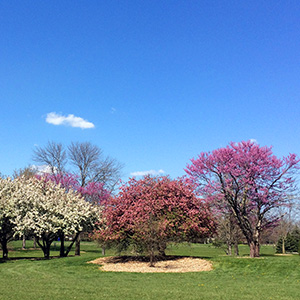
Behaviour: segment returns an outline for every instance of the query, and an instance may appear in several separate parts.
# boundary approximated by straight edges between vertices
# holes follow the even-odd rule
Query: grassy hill
[[[247,246],[240,245],[241,257],[227,257],[222,250],[209,245],[195,244],[190,245],[184,244],[169,247],[167,253],[172,255],[195,256],[208,259],[213,262],[214,270],[208,272],[178,273],[124,273],[104,272],[99,270],[98,266],[91,264],[87,264],[87,262],[101,256],[101,249],[93,242],[82,242],[81,248],[83,252],[80,257],[55,258],[48,260],[30,260],[30,258],[42,257],[42,252],[38,250],[22,250],[20,241],[10,243],[9,261],[0,261],[0,299],[23,299],[110,299],[220,299],[224,300],[245,299],[266,299],[271,300],[300,299],[300,255],[280,256],[274,255],[274,246],[263,246],[261,250],[261,258],[255,259],[248,258],[249,250]],[[54,246],[50,255],[58,255],[58,244],[56,250]],[[114,255],[111,250],[106,255]],[[29,240],[27,246],[32,247]]]

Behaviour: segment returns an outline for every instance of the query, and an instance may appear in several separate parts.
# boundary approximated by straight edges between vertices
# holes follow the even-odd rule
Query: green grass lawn
[[[128,273],[106,272],[100,271],[97,266],[86,262],[101,256],[101,249],[94,243],[82,242],[81,248],[84,253],[79,257],[56,258],[47,260],[13,259],[6,262],[0,262],[0,299],[88,299],[226,299],[230,300],[239,299],[300,299],[300,255],[284,256],[275,256],[273,246],[263,246],[261,251],[262,255],[260,259],[251,259],[247,257],[249,253],[247,246],[240,246],[241,257],[226,257],[221,249],[217,249],[212,246],[199,244],[181,244],[177,246],[170,246],[167,254],[190,256],[198,256],[208,259],[213,262],[214,270],[209,272],[177,273]],[[14,242],[9,245],[14,251],[9,252],[9,258],[42,257],[42,252],[38,250],[20,250],[20,242]],[[53,248],[50,255],[58,255],[58,246]],[[113,255],[112,251],[106,254]],[[33,245],[26,243],[29,247]]]

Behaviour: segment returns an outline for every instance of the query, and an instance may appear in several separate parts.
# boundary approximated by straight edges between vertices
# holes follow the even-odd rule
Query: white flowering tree
[[[85,186],[83,187],[79,185],[78,176],[70,173],[66,173],[64,174],[45,174],[43,178],[44,181],[50,181],[54,182],[62,187],[67,191],[71,189],[71,190],[76,191],[89,203],[97,206],[99,211],[103,205],[108,199],[110,196],[110,192],[105,189],[103,183],[97,182],[90,182]],[[80,243],[78,243],[78,238],[80,234],[81,230],[72,235],[72,239],[70,244],[66,249],[64,244],[65,236],[64,231],[60,231],[59,238],[61,243],[60,250],[60,257],[67,256],[73,245],[76,240],[75,255],[80,255]],[[92,226],[85,226],[84,232],[89,232]],[[80,215],[82,210],[78,206],[78,215]],[[38,178],[42,179],[42,177],[36,176]]]
[[[49,259],[50,253],[50,246],[61,234],[68,235],[72,235],[77,234],[94,226],[97,220],[99,207],[97,208],[87,202],[76,192],[71,189],[67,191],[59,185],[47,180],[34,178],[27,179],[21,178],[16,178],[15,183],[18,187],[18,193],[15,194],[14,201],[14,205],[18,214],[14,220],[15,228],[15,235],[32,234],[36,239],[38,244],[44,252],[44,257]],[[67,255],[71,248],[70,246],[65,253]]]
[[[17,215],[14,206],[14,202],[12,196],[15,192],[14,182],[10,178],[4,179],[0,178],[0,242],[3,253],[3,259],[6,259],[8,256],[8,250],[7,245],[9,241],[13,238],[14,234],[14,221]]]

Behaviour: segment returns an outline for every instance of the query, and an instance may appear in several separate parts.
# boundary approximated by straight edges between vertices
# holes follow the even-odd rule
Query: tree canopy
[[[172,180],[168,177],[153,177],[147,176],[139,180],[133,178],[126,184],[122,186],[118,195],[109,199],[105,204],[102,217],[103,222],[102,229],[95,233],[95,237],[100,241],[105,244],[111,243],[125,246],[134,245],[138,250],[143,250],[149,254],[151,265],[157,252],[163,254],[166,247],[166,243],[170,241],[188,241],[198,237],[202,238],[208,236],[214,232],[215,228],[215,222],[209,208],[204,201],[196,197],[190,185],[185,181],[180,179]]]
[[[230,143],[227,147],[218,149],[211,152],[203,152],[187,166],[186,171],[191,181],[198,184],[198,191],[210,202],[218,204],[223,203],[227,204],[222,209],[230,208],[250,247],[250,254],[252,257],[259,256],[259,240],[262,230],[273,224],[278,220],[278,216],[273,215],[273,209],[286,204],[287,193],[292,192],[294,185],[293,174],[297,168],[299,160],[295,154],[280,159],[273,155],[271,147],[261,147],[257,144],[250,141],[245,141],[238,143]]]
[[[73,235],[94,228],[94,224],[98,221],[99,211],[99,206],[95,206],[85,201],[81,194],[71,189],[66,189],[46,178],[39,178],[33,177],[29,178],[19,177],[14,180],[6,179],[0,179],[0,231],[6,231],[1,234],[1,242],[6,242],[13,236],[26,234],[34,236],[42,249],[46,258],[49,258],[51,243],[59,237],[62,233],[65,235]]]

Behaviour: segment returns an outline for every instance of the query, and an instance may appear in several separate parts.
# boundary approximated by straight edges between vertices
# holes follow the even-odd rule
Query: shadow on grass
[[[260,257],[274,257],[277,255],[273,254],[260,254]]]
[[[134,262],[150,262],[150,257],[148,256],[113,256],[108,259],[109,264],[110,263],[115,263],[115,264],[119,263]],[[189,256],[171,255],[168,255],[164,256],[155,256],[155,262],[166,261],[174,261],[179,260],[183,258],[195,258],[199,259],[199,258],[203,259],[207,259],[205,257],[193,256]]]
[[[6,259],[0,258],[0,263],[4,263],[10,261],[28,260],[35,261],[49,260],[56,259],[64,258],[69,257],[75,257],[75,255],[69,255],[67,256],[62,257],[60,256],[50,256],[49,258],[41,257],[23,257],[10,257]]]
[[[86,253],[97,253],[101,254],[102,252],[101,248],[99,251],[99,249],[97,250],[98,249],[94,250],[87,250],[83,249],[82,251]]]

